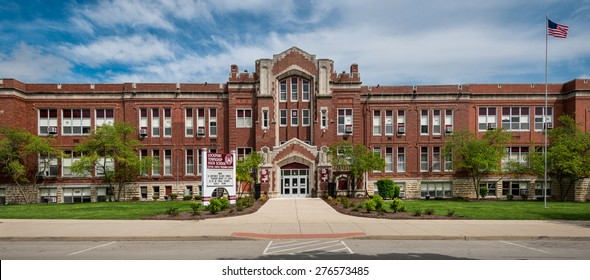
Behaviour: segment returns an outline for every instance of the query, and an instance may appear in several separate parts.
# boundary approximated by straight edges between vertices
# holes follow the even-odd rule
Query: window
[[[544,194],[548,197],[551,197],[551,189],[550,187],[551,183],[549,180],[547,183],[547,188],[545,189],[543,188],[544,182],[544,181],[539,182],[538,180],[535,184],[535,196],[537,197],[541,197],[542,199],[544,191],[546,191],[546,194]]]
[[[151,119],[152,137],[159,137],[160,135],[160,123],[159,110],[158,108],[154,108],[150,111],[152,111]]]
[[[310,126],[310,110],[308,109],[302,109],[302,126]]]
[[[236,128],[247,128],[251,127],[252,123],[252,119],[251,110],[249,109],[238,109],[237,112]]]
[[[62,109],[62,135],[86,135],[90,133],[91,128],[91,124],[90,109]]]
[[[297,102],[298,100],[298,78],[296,77],[292,77],[291,80],[291,101],[293,102]]]
[[[104,125],[113,125],[114,121],[114,110],[112,109],[96,109],[95,112],[96,116],[95,121],[95,127],[98,127]]]
[[[302,101],[309,101],[310,99],[310,82],[307,80],[302,80]]]
[[[217,112],[216,108],[210,108],[209,111],[209,137],[212,138],[217,137]]]
[[[38,131],[39,135],[44,135],[57,134],[58,119],[57,114],[57,109],[39,109],[39,116],[38,123],[39,129]]]
[[[297,109],[293,109],[292,111],[291,109],[291,126],[298,126],[298,111]]]
[[[264,108],[262,111],[262,122],[261,127],[264,129],[268,129],[269,125],[269,112],[268,108]]]
[[[405,147],[398,147],[397,150],[397,172],[401,173],[405,172],[406,168],[406,162]]]
[[[287,100],[287,82],[286,80],[282,80],[280,83],[280,101],[282,102],[286,102]]]
[[[528,165],[529,151],[529,147],[510,147],[506,148],[504,156],[502,160],[502,165],[505,170],[507,168],[507,164],[512,163],[517,163],[523,165]]]
[[[140,132],[140,136],[144,137],[147,136],[148,132],[148,111],[146,108],[142,108],[140,109],[139,124]]]
[[[57,203],[57,189],[55,188],[39,188],[40,198],[40,202],[43,203]]]
[[[528,195],[529,193],[528,186],[528,182],[508,181],[503,181],[502,184],[502,194],[503,196],[510,195],[517,196],[524,195]]]
[[[193,186],[191,185],[187,185],[185,188],[184,192],[184,196],[192,196],[193,194]]]
[[[164,158],[164,176],[168,176],[172,175],[172,150],[165,149],[167,150],[164,150],[165,157]]]
[[[185,174],[188,175],[194,175],[194,151],[191,149],[185,151]]]
[[[321,108],[321,121],[320,125],[322,129],[324,129],[328,127],[328,112],[327,108]]]
[[[398,134],[405,134],[405,111],[403,110],[398,110],[397,120],[397,124]]]
[[[422,182],[421,185],[421,197],[437,197],[450,198],[451,196],[451,183],[449,182]]]
[[[141,197],[142,199],[146,199],[148,198],[147,187],[145,186],[141,186],[140,189]]]
[[[502,128],[503,128],[509,131],[528,131],[530,127],[529,120],[529,107],[502,107]]]
[[[429,158],[428,147],[421,147],[420,150],[420,171],[423,172],[428,172],[429,170]]]
[[[158,196],[159,198],[160,194],[160,187],[158,186],[154,186],[153,189],[153,196]]]
[[[64,203],[74,203],[91,202],[91,189],[89,188],[64,188],[63,191]]]
[[[158,150],[152,150],[152,163],[153,161],[152,168],[152,176],[159,176],[160,174],[160,151]]]
[[[544,111],[545,107],[535,107],[534,126],[535,131],[541,131],[545,129],[546,128],[544,123],[543,120]],[[551,107],[547,107],[547,112],[545,115],[545,124],[546,122],[548,128],[552,128],[553,126],[553,108]]]
[[[453,170],[453,161],[452,154],[451,154],[444,156],[444,171],[447,172],[452,172]]]
[[[433,110],[432,116],[433,114],[432,121],[432,131],[433,135],[440,135],[441,133],[441,110],[440,110],[436,109],[438,110]]]
[[[441,148],[439,147],[432,147],[432,171],[435,172],[440,172],[441,170]]]
[[[496,196],[496,183],[494,182],[481,182],[480,184],[480,188],[485,187],[486,187],[488,191],[486,196]]]
[[[115,163],[113,158],[103,157],[99,157],[95,163],[95,176],[100,177],[105,176],[105,171],[108,172],[114,172],[115,170]]]
[[[85,176],[89,176],[91,172],[87,172],[80,174],[74,174],[74,173],[71,169],[71,167],[73,163],[78,161],[81,159],[81,155],[77,153],[73,153],[72,151],[65,151],[62,160],[62,176],[65,177],[74,177],[79,175],[83,177]]]
[[[382,151],[381,147],[373,147],[373,153],[378,156],[381,157],[382,157]],[[381,172],[381,170],[373,170],[374,174],[375,173]]]
[[[346,134],[352,134],[353,124],[353,113],[352,109],[338,109],[338,125],[337,132],[339,135]]]
[[[445,111],[444,122],[445,128],[445,132],[446,134],[450,134],[453,133],[454,129],[454,125],[453,110],[448,109],[446,110]]]
[[[204,137],[206,133],[205,128],[205,109],[203,108],[198,108],[196,109],[197,115],[197,136],[202,137]]]
[[[6,203],[6,189],[4,188],[0,188],[0,205],[5,205]]]
[[[140,172],[140,176],[146,176],[148,173],[148,167],[146,164],[145,166],[143,162],[141,163]],[[148,157],[148,150],[144,149],[143,149],[139,151],[140,161],[145,158]]]
[[[478,114],[478,131],[484,131],[490,129],[495,129],[497,125],[497,115],[496,108],[494,107],[479,107]]]
[[[421,110],[420,121],[420,131],[421,135],[426,135],[430,132],[428,132],[429,120],[429,114],[428,110]]]
[[[40,176],[47,177],[57,177],[59,168],[58,167],[58,162],[57,158],[39,154],[38,159],[38,173]]]
[[[393,128],[394,130],[394,120],[393,111],[391,110],[385,110],[385,135],[393,135],[394,133]]]
[[[238,160],[242,160],[244,156],[249,154],[252,153],[252,148],[250,147],[238,147],[236,151],[237,153]]]
[[[197,157],[197,174],[202,174],[202,167],[203,169],[202,162],[202,149],[197,149],[196,151]]]
[[[165,108],[164,111],[164,137],[171,137],[172,135],[172,122],[171,109],[169,108]]]
[[[280,112],[280,126],[287,126],[287,110],[283,109],[281,109]]]
[[[193,113],[193,109],[191,108],[186,108],[185,111],[185,137],[192,137],[194,136],[194,132]]]
[[[374,111],[373,112],[373,135],[381,135],[381,121],[382,123],[381,116],[381,111],[376,110]]]
[[[385,150],[385,159],[384,157],[385,165],[385,172],[393,172],[394,170],[394,161],[393,148],[391,147],[386,147]]]

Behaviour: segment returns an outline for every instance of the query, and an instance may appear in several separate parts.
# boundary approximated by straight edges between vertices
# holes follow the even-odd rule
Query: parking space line
[[[552,254],[551,253],[546,251],[534,248],[529,247],[522,245],[510,242],[504,241],[500,241],[500,242],[511,245],[528,249],[544,253],[548,254]]]
[[[97,246],[83,250],[72,253],[67,255],[68,256],[70,256],[78,254],[92,250],[107,246],[111,245],[116,243],[116,241],[114,241],[109,243]]]

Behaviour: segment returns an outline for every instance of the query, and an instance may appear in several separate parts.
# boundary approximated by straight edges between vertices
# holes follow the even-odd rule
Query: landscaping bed
[[[252,200],[251,205],[239,210],[239,206],[237,204],[231,205],[226,209],[213,213],[201,205],[198,211],[183,212],[171,211],[175,213],[163,214],[145,217],[141,218],[144,220],[201,220],[215,218],[231,217],[245,215],[253,213],[257,211],[266,201],[266,199]],[[168,210],[170,213],[171,209]]]

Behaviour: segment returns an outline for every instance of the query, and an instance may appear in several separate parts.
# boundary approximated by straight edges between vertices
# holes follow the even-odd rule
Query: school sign
[[[220,192],[222,193],[227,192],[230,204],[236,204],[236,188],[235,184],[236,180],[236,155],[235,150],[228,154],[224,153],[208,153],[205,148],[202,153],[202,162],[206,163],[203,167],[203,204],[208,205],[210,200],[214,193],[218,196]]]

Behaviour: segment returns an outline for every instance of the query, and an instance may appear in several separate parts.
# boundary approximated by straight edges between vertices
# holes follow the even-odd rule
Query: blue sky
[[[47,0],[13,1],[0,0],[0,78],[14,78],[27,83],[102,83],[149,82],[226,83],[231,64],[237,64],[241,70],[254,71],[255,59],[270,58],[294,45],[320,58],[333,59],[336,72],[347,71],[352,63],[358,63],[364,85],[395,85],[481,83],[544,83],[545,74],[545,14],[555,22],[571,26],[568,39],[549,38],[549,82],[563,82],[578,78],[590,78],[590,0],[463,0],[383,1],[364,0],[312,1],[229,0],[225,1],[173,0],[99,0],[93,1]]]

